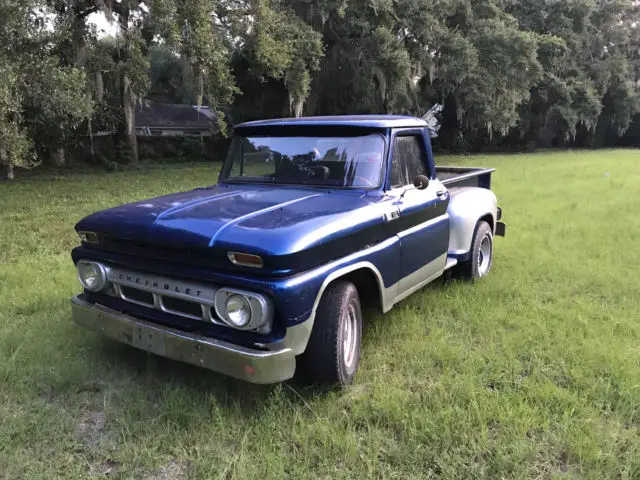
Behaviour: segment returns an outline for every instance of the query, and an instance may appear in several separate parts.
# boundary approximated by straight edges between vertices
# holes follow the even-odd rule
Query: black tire
[[[489,224],[485,221],[479,221],[475,229],[471,245],[470,256],[468,261],[459,264],[459,271],[463,277],[469,280],[474,281],[487,276],[491,268],[493,260],[493,233]],[[487,259],[487,244],[489,253]]]
[[[345,281],[336,281],[326,289],[319,303],[312,332],[305,353],[298,359],[301,369],[302,379],[305,383],[338,385],[342,386],[351,384],[356,374],[360,358],[362,331],[362,315],[359,297],[356,287],[352,283]],[[352,334],[344,341],[349,329]]]

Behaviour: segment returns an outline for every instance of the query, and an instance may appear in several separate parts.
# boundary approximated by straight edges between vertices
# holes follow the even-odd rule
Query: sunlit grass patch
[[[83,174],[52,178],[36,177],[0,186],[0,478],[85,478],[90,475],[107,475],[111,478],[507,478],[637,478],[640,473],[640,275],[640,220],[640,154],[632,150],[458,158],[454,163],[497,167],[493,182],[508,225],[507,238],[496,240],[496,258],[490,277],[478,283],[437,283],[408,298],[385,316],[368,312],[361,369],[353,386],[343,391],[315,390],[292,384],[264,387],[250,385],[128,348],[80,329],[70,322],[69,298],[79,289],[69,252],[78,242],[72,226],[87,213],[126,202],[214,183],[218,169],[208,165],[106,174]]]

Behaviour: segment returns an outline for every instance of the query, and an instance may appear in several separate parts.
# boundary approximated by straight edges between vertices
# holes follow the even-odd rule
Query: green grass
[[[430,286],[400,304],[386,316],[367,315],[361,369],[353,386],[343,391],[325,391],[292,385],[254,386],[128,348],[81,329],[71,323],[69,298],[79,290],[69,252],[77,242],[72,225],[85,214],[120,203],[215,182],[216,175],[208,166],[187,166],[140,172],[39,177],[0,186],[0,478],[85,478],[90,475],[133,478],[640,478],[640,219],[640,153],[633,151],[590,152],[462,158],[457,163],[497,167],[493,183],[508,224],[508,237],[497,240],[495,264],[490,277],[477,284],[458,282]]]

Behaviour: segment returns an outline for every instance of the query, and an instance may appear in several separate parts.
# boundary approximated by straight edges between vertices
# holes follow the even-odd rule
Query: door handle
[[[436,194],[439,199],[445,199],[449,193],[445,190],[441,191],[437,191]]]

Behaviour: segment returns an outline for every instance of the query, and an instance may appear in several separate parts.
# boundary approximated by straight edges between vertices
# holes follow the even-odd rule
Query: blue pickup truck
[[[112,208],[90,215],[75,225],[82,243],[71,252],[84,292],[72,299],[73,319],[80,325],[140,349],[256,383],[276,383],[300,374],[308,382],[344,385],[352,382],[359,364],[363,321],[362,306],[370,305],[386,312],[407,296],[451,270],[472,280],[486,276],[491,269],[495,237],[506,234],[495,195],[490,189],[492,169],[435,166],[428,127],[421,119],[402,116],[338,116],[258,121],[237,125],[217,184]]]

